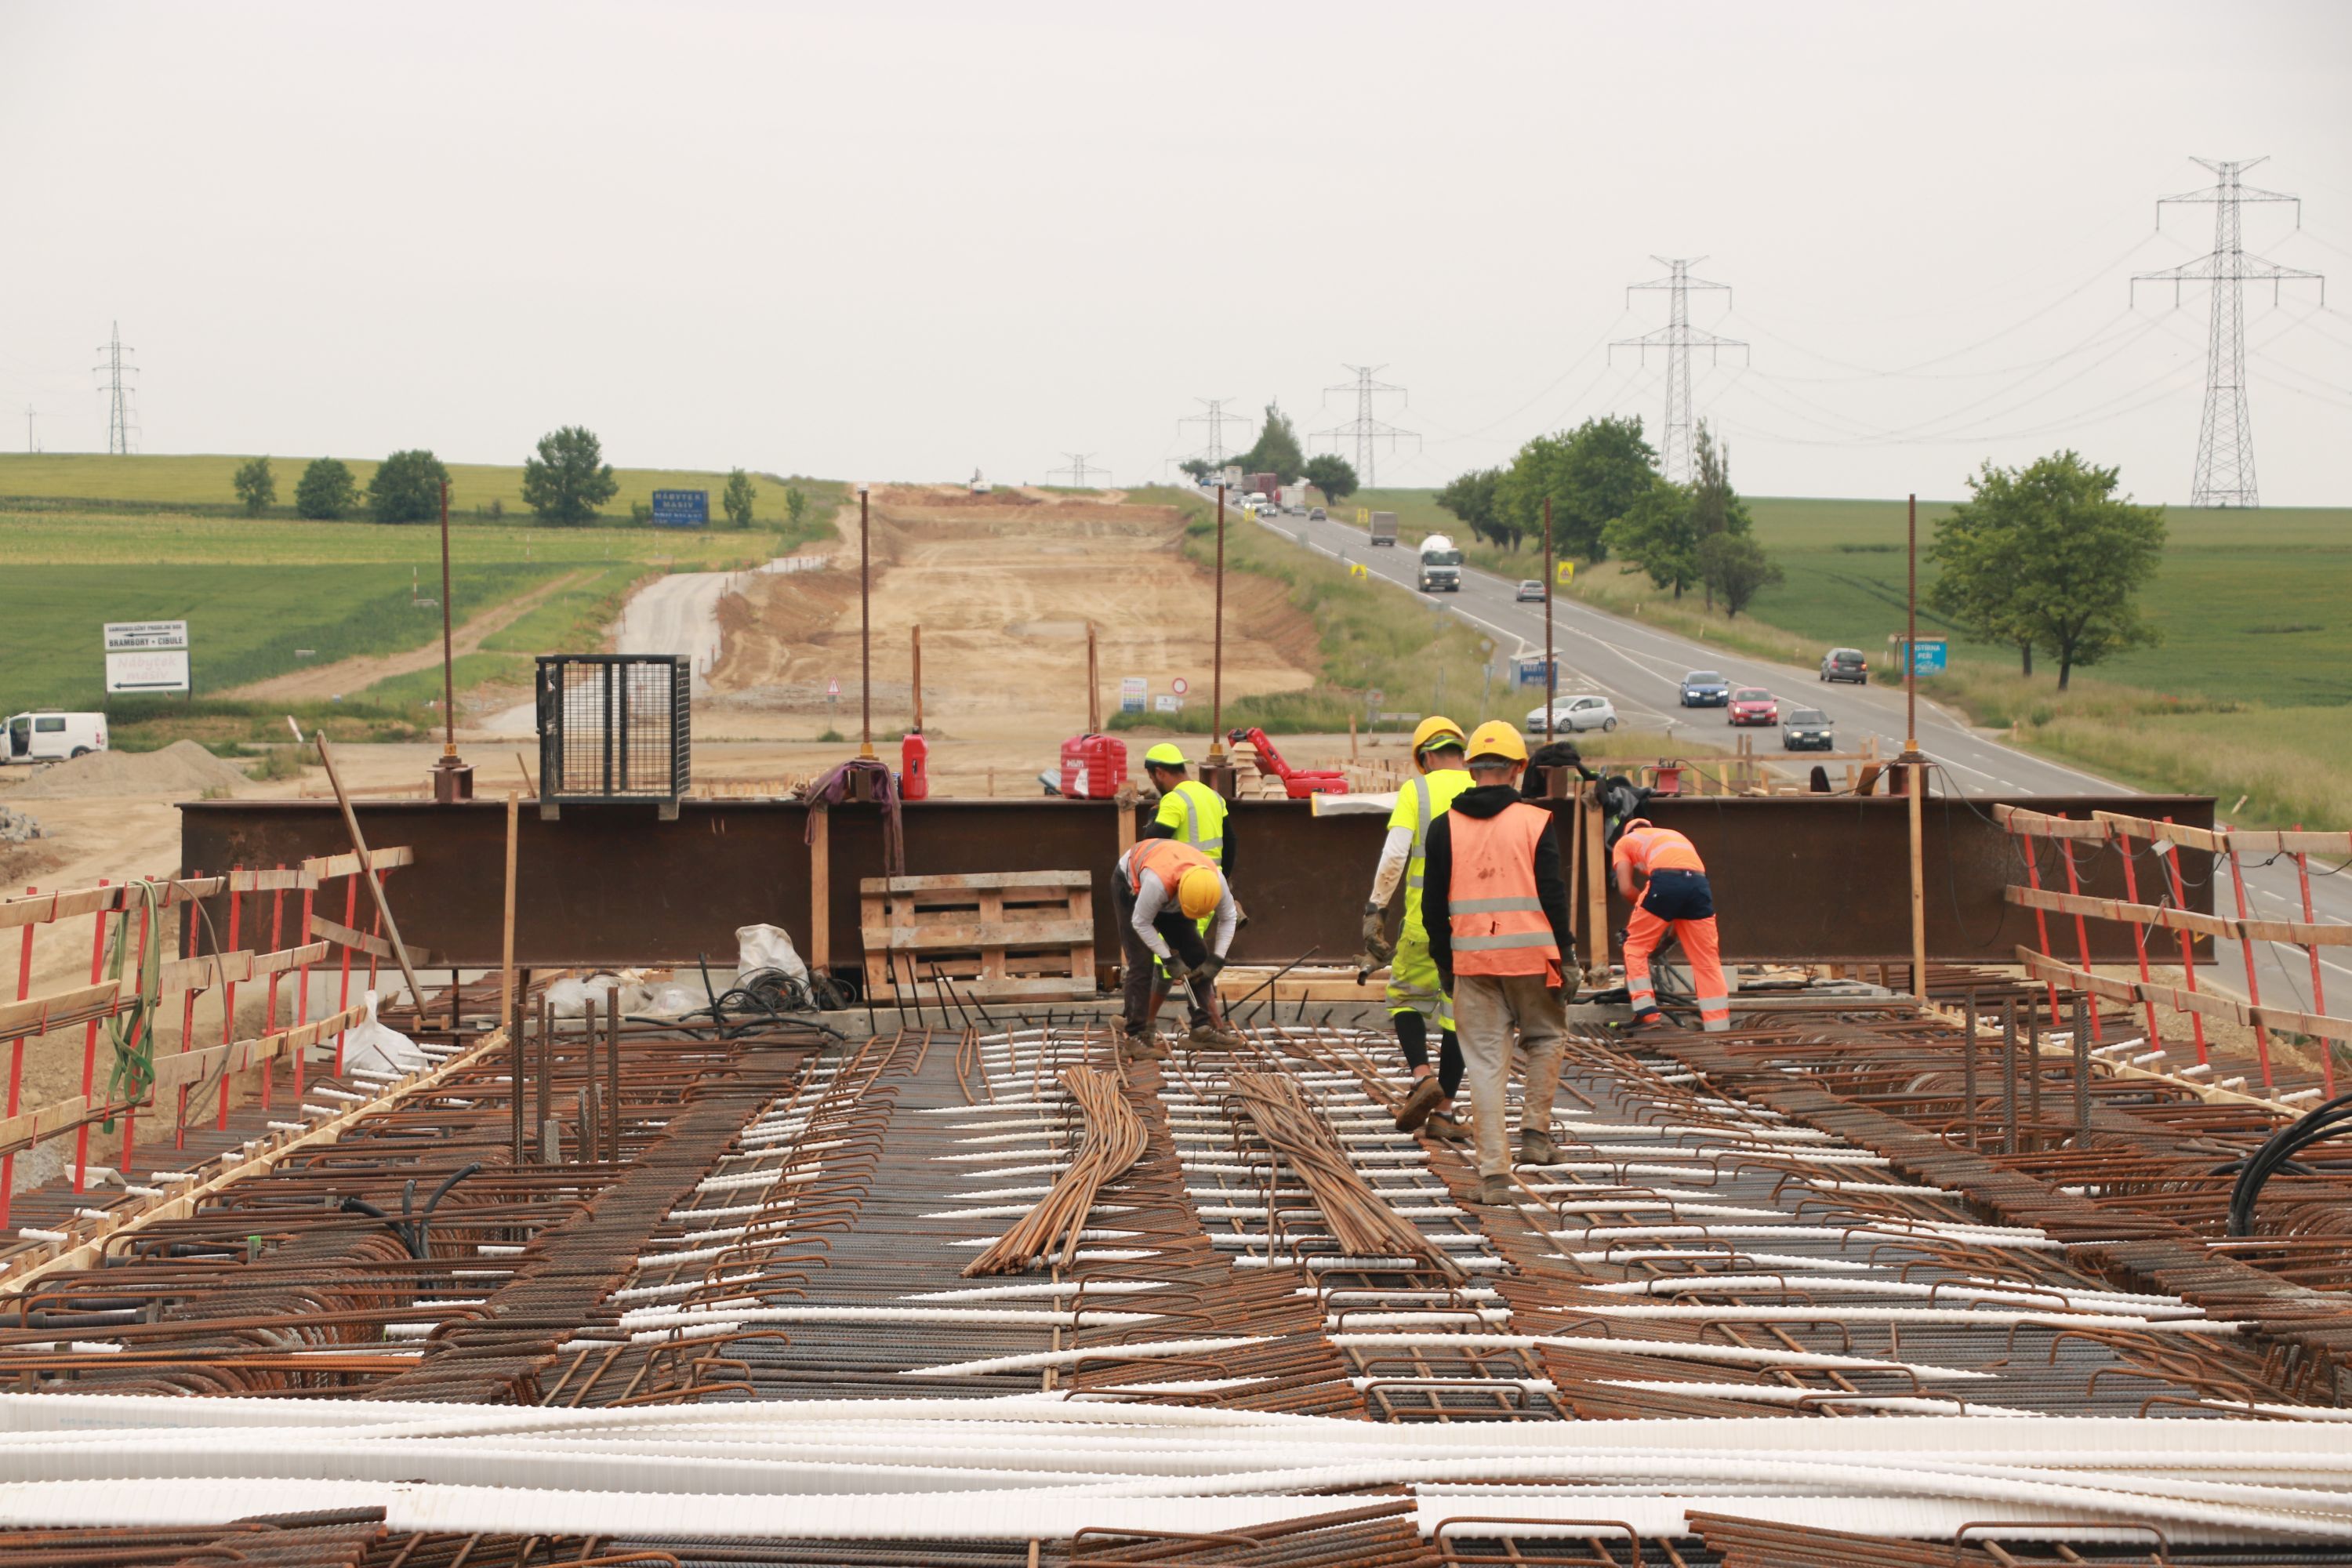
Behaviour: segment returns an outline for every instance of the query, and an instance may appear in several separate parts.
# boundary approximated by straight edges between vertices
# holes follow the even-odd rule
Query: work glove
[[[1197,982],[1213,984],[1226,965],[1224,959],[1212,955],[1192,969],[1190,977]]]
[[[1363,917],[1362,934],[1366,953],[1378,963],[1384,963],[1393,957],[1394,948],[1385,936],[1383,911],[1377,906],[1368,905]]]

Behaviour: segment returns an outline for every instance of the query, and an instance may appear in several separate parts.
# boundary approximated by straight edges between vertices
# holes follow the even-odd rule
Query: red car
[[[1756,688],[1739,688],[1732,690],[1728,706],[1728,721],[1734,726],[1751,725],[1775,726],[1779,723],[1778,700],[1767,690]]]

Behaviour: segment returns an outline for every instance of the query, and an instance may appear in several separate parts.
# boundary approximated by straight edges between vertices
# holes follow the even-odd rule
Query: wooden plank
[[[110,980],[94,984],[14,1002],[0,1003],[0,1040],[36,1037],[57,1029],[110,1016],[128,1005],[122,997],[122,981]]]
[[[313,913],[310,934],[323,938],[330,942],[382,958],[396,957],[393,944],[385,940],[355,930]],[[438,955],[429,951],[412,948],[407,951],[413,962],[430,967],[440,966],[441,961]]]
[[[1091,874],[1083,871],[1051,870],[1044,871],[862,879],[861,892],[889,893],[919,893],[928,891],[977,891],[982,889],[1091,888]]]
[[[830,947],[831,922],[829,808],[813,808],[809,818],[808,845],[810,851],[810,951],[806,960],[813,972],[822,975],[832,964]]]
[[[246,950],[163,962],[159,970],[161,991],[207,989],[230,982],[244,982],[295,969],[325,960],[328,945],[323,942],[260,955]]]
[[[1091,978],[1081,985],[1066,976],[1034,978],[1003,977],[956,982],[955,989],[961,994],[985,1000],[1072,1000],[1092,995]]]
[[[123,906],[126,885],[0,899],[0,928],[16,928],[79,915],[119,911]],[[221,889],[221,877],[154,882],[158,907],[168,908],[211,896]]]
[[[2051,981],[2114,1001],[2135,1005],[2142,999],[2136,984],[2075,969],[2044,957],[2032,949],[2021,946],[2015,949],[2019,960],[2036,980]]]
[[[1081,943],[1091,945],[1092,922],[1076,921],[973,922],[952,924],[864,927],[863,935],[869,951],[879,948],[896,952],[919,952],[942,950],[1065,947]]]
[[[300,868],[277,869],[235,869],[226,874],[224,891],[239,893],[311,889],[317,887],[317,879]]]
[[[2249,939],[2304,945],[2352,946],[2352,924],[2328,924],[2237,919],[2178,909],[2012,885],[2006,889],[2007,901],[2024,907],[2193,932],[2227,941]]]
[[[364,1022],[366,1011],[362,1005],[291,1029],[229,1044],[155,1057],[153,1091],[156,1098],[184,1084],[202,1083],[225,1070],[232,1075],[282,1056],[289,1056],[315,1045],[320,1038]]]
[[[2165,843],[2211,853],[2227,853],[2229,834],[2206,830],[2176,824],[2168,824],[2118,813],[2095,812],[2093,819],[2109,828],[2116,836],[2158,843]]]
[[[2105,841],[2112,837],[2105,813],[2099,814],[2090,820],[2066,818],[2003,804],[1993,805],[1995,820],[2015,834],[2031,837]]]
[[[307,859],[300,863],[300,870],[316,883],[358,874],[362,868],[356,852],[346,853]],[[415,852],[411,847],[394,847],[371,850],[371,858],[378,873],[415,864]]]
[[[59,1133],[104,1118],[118,1109],[101,1101],[94,1103],[84,1096],[76,1096],[0,1120],[0,1153],[16,1153]]]

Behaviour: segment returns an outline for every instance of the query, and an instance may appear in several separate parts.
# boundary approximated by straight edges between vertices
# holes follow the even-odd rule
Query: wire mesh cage
[[[689,787],[691,662],[679,655],[543,655],[537,659],[537,702],[542,813],[571,804],[650,803],[659,805],[664,818],[676,816],[677,801]]]

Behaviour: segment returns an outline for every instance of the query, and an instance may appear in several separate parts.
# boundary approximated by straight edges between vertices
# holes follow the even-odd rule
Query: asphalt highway
[[[1839,752],[1857,752],[1873,735],[1889,758],[1903,748],[1906,699],[1899,688],[1820,684],[1817,672],[1732,652],[1557,596],[1552,605],[1553,641],[1560,661],[1559,696],[1596,693],[1612,700],[1622,726],[1727,745],[1735,732],[1720,709],[1682,709],[1677,699],[1682,676],[1693,670],[1718,670],[1733,686],[1761,686],[1780,699],[1784,716],[1792,706],[1818,707],[1834,721]],[[1433,615],[1454,615],[1487,634],[1500,665],[1519,652],[1539,656],[1544,645],[1544,605],[1515,599],[1517,583],[1465,565],[1459,592],[1423,595],[1417,590],[1418,536],[1374,548],[1363,531],[1344,522],[1285,516],[1261,518],[1256,524],[1395,585]],[[2137,793],[2110,780],[2017,749],[1969,728],[1964,720],[1922,700],[1917,715],[1920,749],[1944,771],[1933,787],[1975,796],[2113,795]],[[2352,964],[2323,957],[2323,984],[2336,991],[2331,1009],[2314,1007],[2309,963],[2296,949],[2257,943],[2257,972],[2264,1000],[2300,1010],[2352,1012]],[[2265,920],[2302,920],[2304,912],[2294,866],[2246,866],[2247,913]],[[2352,921],[2352,870],[2336,877],[2315,859],[2312,882],[2314,912],[2322,921]],[[1806,771],[1809,753],[1780,752],[1779,730],[1752,729],[1760,759]],[[1893,657],[1884,626],[1854,626],[1845,641],[1875,661]],[[2216,975],[2231,991],[2243,994],[2245,977],[2238,953],[2224,951]],[[2213,891],[2216,912],[2235,914],[2234,894],[2223,871]],[[1383,706],[1405,711],[1427,706],[1428,694],[1397,692]],[[1541,691],[1528,687],[1527,708],[1541,707]],[[1229,525],[1248,526],[1240,509],[1230,510]]]

